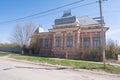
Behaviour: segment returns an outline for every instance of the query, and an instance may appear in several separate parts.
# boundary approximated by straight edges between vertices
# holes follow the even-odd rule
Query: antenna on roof
[[[71,10],[70,9],[68,10],[64,10],[63,16],[62,17],[72,16],[71,15]]]

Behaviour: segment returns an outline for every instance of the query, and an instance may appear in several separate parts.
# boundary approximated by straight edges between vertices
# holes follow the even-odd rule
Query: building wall
[[[99,26],[93,26],[95,27],[91,26],[93,27],[90,26],[86,28],[83,28],[80,34],[80,38],[81,44],[80,43],[81,54],[80,52],[81,56],[80,58],[82,59],[91,60],[91,59],[94,60],[100,61],[101,59],[101,53],[102,55],[101,48],[101,42],[100,44],[101,40],[100,42],[101,38],[101,27]],[[94,38],[98,38],[99,40],[99,45],[98,46],[94,46]],[[88,38],[89,40],[89,45],[87,46],[85,46],[84,42],[86,41],[83,39]]]
[[[76,24],[73,24],[69,25],[65,25],[59,26],[61,25],[57,26],[54,25],[53,29],[50,30],[50,32],[51,32],[53,37],[52,38],[53,42],[52,40],[52,49],[53,55],[57,56],[58,57],[60,55],[62,55],[63,58],[75,58],[76,56],[75,57],[76,53],[77,55],[76,50],[78,46],[77,45],[77,41],[79,37],[78,35],[79,27],[76,26]],[[72,39],[73,43],[72,41],[73,45],[71,47],[69,47],[71,46],[67,47],[67,43],[66,40],[67,42],[67,37],[72,37]],[[61,46],[60,47],[56,47],[55,43],[56,41],[56,37],[60,37],[61,39]]]
[[[56,26],[54,25],[53,29],[49,30],[49,32],[45,33],[40,33],[36,35],[35,34],[36,38],[35,37],[32,39],[36,39],[36,43],[38,47],[34,52],[36,52],[40,54],[40,55],[47,54],[50,56],[54,57],[67,58],[78,59],[93,60],[102,61],[101,42],[100,44],[101,36],[101,29],[100,25],[93,25],[81,26],[77,26],[77,24],[72,24],[68,25],[62,25]],[[67,47],[67,41],[66,43],[68,35],[69,36],[73,37],[72,38],[72,43],[73,43],[71,47]],[[60,38],[61,39],[60,44],[61,44],[58,48],[56,45],[56,38]],[[98,46],[94,46],[94,38],[98,38],[99,40],[99,44]],[[89,46],[85,46],[85,37],[86,38],[88,38],[88,43],[86,43],[86,45],[88,45]],[[48,44],[49,45],[45,46],[46,42],[45,44],[45,39],[48,39]],[[106,32],[107,28],[106,29],[105,27],[104,32]],[[44,42],[40,42],[40,39],[44,40],[42,41]],[[42,43],[42,46],[39,45]]]

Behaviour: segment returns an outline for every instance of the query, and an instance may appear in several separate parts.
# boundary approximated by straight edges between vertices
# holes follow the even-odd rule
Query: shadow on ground
[[[22,69],[35,69],[40,70],[38,69],[50,70],[61,70],[68,69],[64,67],[60,67],[54,68],[55,67],[43,68],[38,68],[34,67],[22,66],[14,66],[14,68],[11,67],[2,69],[3,70],[9,70],[17,68]]]

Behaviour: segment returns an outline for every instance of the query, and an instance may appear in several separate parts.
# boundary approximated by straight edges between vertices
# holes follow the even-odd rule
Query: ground
[[[41,65],[37,65],[27,62],[19,61],[15,60],[5,57],[0,57],[0,80],[120,80],[120,74],[113,74],[102,72],[94,71],[79,69],[65,68],[67,67],[55,66]]]

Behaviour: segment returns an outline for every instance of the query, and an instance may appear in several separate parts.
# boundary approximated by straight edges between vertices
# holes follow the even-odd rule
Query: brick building
[[[93,60],[102,61],[101,41],[101,30],[102,28],[98,20],[91,18],[87,16],[79,17],[73,16],[72,17],[71,12],[64,12],[63,16],[61,18],[57,19],[55,19],[54,24],[52,29],[49,29],[49,32],[37,32],[32,36],[31,43],[31,47],[34,48],[34,53],[39,53],[41,55],[48,55],[49,53],[49,56],[56,57],[65,58],[76,59]],[[109,27],[104,27],[104,36],[108,28]]]

